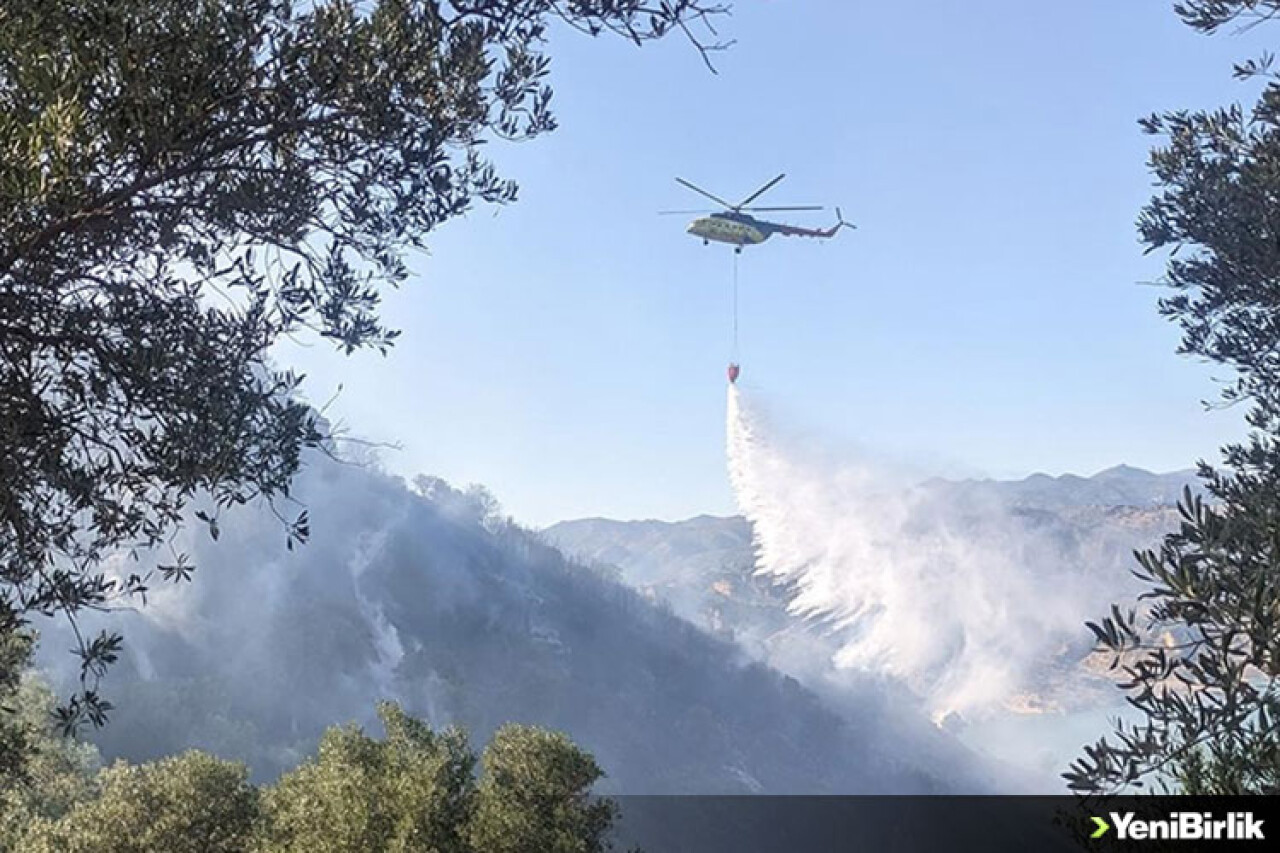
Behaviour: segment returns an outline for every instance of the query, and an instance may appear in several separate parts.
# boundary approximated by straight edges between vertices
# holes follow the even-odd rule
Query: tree
[[[0,701],[9,711],[0,721],[0,732],[13,735],[18,742],[11,744],[11,755],[22,762],[19,766],[0,771],[0,850],[16,849],[27,828],[38,819],[57,820],[79,803],[92,797],[95,792],[94,778],[100,763],[97,749],[90,744],[79,742],[54,729],[51,715],[56,703],[54,694],[47,684],[29,672],[11,690],[0,692]]]
[[[474,808],[475,785],[473,775],[475,760],[463,732],[454,728],[438,734],[390,702],[378,706],[387,737],[377,742],[355,727],[331,728],[322,737],[317,758],[285,776],[264,797],[265,820],[260,849],[277,853],[355,853],[359,851],[434,851],[438,853],[469,853],[465,830]]]
[[[589,789],[603,774],[593,759],[560,734],[514,724],[500,729],[484,752],[484,774],[477,785],[474,773],[476,762],[464,732],[455,728],[438,733],[389,702],[378,706],[387,737],[379,743],[355,727],[331,728],[323,737],[317,758],[283,777],[264,797],[264,819],[258,849],[275,853],[310,851],[317,853],[354,853],[367,850],[449,853],[592,853],[604,850],[617,813],[612,801],[589,799]]]
[[[197,751],[143,765],[116,764],[102,771],[98,780],[101,795],[81,802],[56,821],[36,819],[24,834],[20,849],[34,853],[138,853],[164,850],[168,853],[245,853],[253,842],[258,813],[258,791],[248,783],[245,766],[224,761]]]
[[[1246,403],[1250,434],[1245,442],[1224,448],[1221,469],[1199,463],[1211,501],[1186,494],[1180,506],[1183,523],[1156,548],[1139,554],[1136,575],[1150,585],[1139,610],[1114,609],[1109,617],[1089,626],[1125,679],[1121,686],[1142,721],[1117,725],[1114,744],[1102,738],[1064,774],[1073,790],[1110,791],[1152,783],[1199,793],[1280,793],[1280,696],[1276,695],[1280,666],[1280,205],[1280,80],[1267,57],[1236,66],[1237,77],[1262,80],[1263,90],[1255,106],[1155,115],[1143,121],[1144,130],[1165,139],[1151,154],[1150,166],[1161,189],[1140,215],[1139,230],[1149,251],[1173,246],[1166,279],[1174,294],[1159,301],[1160,312],[1182,326],[1181,352],[1234,368],[1237,379],[1223,391],[1226,403]],[[1208,33],[1232,22],[1257,23],[1280,15],[1280,2],[1251,0],[1190,0],[1174,8],[1189,25]]]
[[[0,792],[0,847],[26,853],[61,851],[92,853],[250,853],[365,853],[485,853],[522,851],[590,853],[603,850],[617,812],[610,801],[589,801],[588,788],[602,775],[592,758],[572,745],[564,736],[528,727],[508,726],[497,734],[485,754],[485,776],[476,784],[476,758],[460,728],[436,732],[389,702],[377,707],[387,736],[377,741],[353,726],[330,728],[322,738],[317,756],[262,790],[248,783],[246,767],[195,751],[139,766],[119,762],[94,776],[76,764],[73,785],[46,785],[24,800]]]
[[[7,633],[0,632],[0,781],[6,789],[20,780],[25,772],[25,762],[30,752],[29,735],[25,720],[17,715],[16,700],[21,681],[21,672],[29,665],[33,641],[29,634],[15,632]]]
[[[208,494],[210,507],[195,513],[216,539],[221,511],[246,501],[283,499],[306,448],[329,445],[318,415],[295,398],[299,377],[268,365],[265,353],[281,335],[313,332],[345,350],[389,347],[397,335],[377,318],[380,293],[408,278],[403,255],[440,223],[465,212],[476,200],[503,205],[516,199],[516,185],[499,177],[481,152],[489,139],[524,140],[554,129],[544,35],[554,20],[589,33],[614,32],[638,43],[680,31],[723,10],[694,0],[190,0],[6,0],[0,3],[0,634],[13,634],[34,614],[75,614],[145,595],[149,583],[187,580],[194,569],[182,553],[165,557],[156,574],[104,569],[105,556],[168,546],[194,497]],[[60,712],[66,727],[102,723],[110,706],[97,695],[98,681],[121,647],[118,634],[81,637],[82,689]],[[304,513],[286,522],[288,545],[307,537]]]
[[[479,784],[476,812],[468,833],[474,850],[490,853],[597,853],[608,849],[608,837],[618,814],[614,801],[589,797],[590,787],[604,775],[592,757],[574,746],[564,735],[532,727],[511,724],[499,729],[483,755],[484,774]]]

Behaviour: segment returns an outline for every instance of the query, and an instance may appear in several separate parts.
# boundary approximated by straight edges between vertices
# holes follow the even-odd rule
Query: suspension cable
[[[732,348],[732,361],[737,362],[739,355],[739,310],[738,306],[739,280],[739,256],[738,252],[733,252],[732,284],[732,327],[733,331]]]

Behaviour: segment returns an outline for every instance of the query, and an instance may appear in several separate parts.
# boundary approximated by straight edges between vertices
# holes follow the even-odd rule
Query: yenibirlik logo
[[[1263,820],[1256,818],[1250,812],[1231,812],[1224,818],[1215,819],[1211,812],[1171,812],[1166,820],[1146,820],[1138,818],[1132,813],[1109,812],[1109,816],[1114,825],[1116,836],[1121,840],[1266,840],[1263,831]],[[1100,838],[1113,828],[1104,818],[1095,816],[1091,817],[1096,827],[1090,838]]]

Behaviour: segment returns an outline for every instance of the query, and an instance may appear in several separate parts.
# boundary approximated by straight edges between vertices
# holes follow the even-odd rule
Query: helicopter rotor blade
[[[822,206],[779,206],[757,207],[743,207],[738,209],[745,211],[767,212],[790,211],[818,211],[826,209]]]
[[[748,205],[753,201],[779,182],[785,177],[785,173],[779,175],[767,183],[747,198],[734,207],[733,205],[733,209],[738,210]]]
[[[726,208],[733,209],[733,205],[714,195],[679,177],[674,179],[683,186],[696,192],[712,200]]]
[[[669,210],[659,211],[657,215],[699,215],[714,212],[708,209],[701,209],[699,210]]]

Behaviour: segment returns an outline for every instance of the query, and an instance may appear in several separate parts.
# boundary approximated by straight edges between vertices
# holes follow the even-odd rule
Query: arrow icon
[[[1091,818],[1097,827],[1090,837],[1092,839],[1097,839],[1106,833],[1110,828],[1109,824],[1101,818],[1094,816]]]

